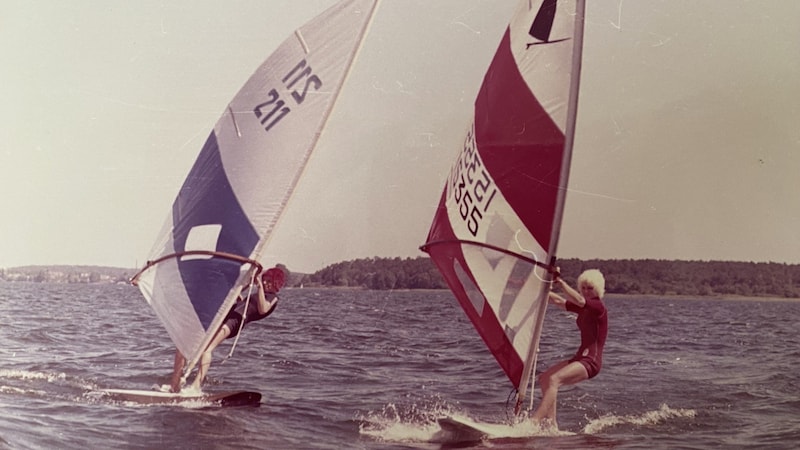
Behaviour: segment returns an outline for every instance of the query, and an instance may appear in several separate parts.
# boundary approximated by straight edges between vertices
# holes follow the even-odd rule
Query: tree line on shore
[[[584,269],[595,268],[604,273],[606,280],[606,292],[610,294],[711,296],[744,296],[790,298],[800,298],[800,268],[799,264],[712,261],[638,260],[564,259],[557,262],[564,279],[574,286],[578,276]],[[428,257],[406,258],[380,258],[376,257],[341,262],[330,265],[312,274],[291,273],[288,286],[321,287],[342,287],[381,290],[404,289],[447,289],[444,280]],[[70,283],[125,283],[137,270],[94,266],[28,266],[0,270],[0,281],[15,281]]]
[[[579,274],[586,269],[595,268],[604,273],[606,280],[606,292],[612,294],[715,296],[723,295],[800,298],[800,264],[710,261],[636,260],[564,259],[557,262],[563,278],[573,286]],[[300,285],[311,286],[365,288],[378,290],[399,289],[440,289],[448,287],[430,259],[426,257],[412,258],[370,258],[347,261],[330,265],[312,274],[304,275],[300,280]]]
[[[137,269],[126,269],[113,267],[99,266],[67,265],[43,265],[41,266],[25,266],[0,269],[0,281],[17,282],[86,284],[103,283],[126,283]]]

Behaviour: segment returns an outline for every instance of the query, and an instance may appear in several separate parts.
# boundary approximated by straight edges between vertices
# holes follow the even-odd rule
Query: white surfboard
[[[190,402],[194,402],[207,403],[211,405],[227,407],[230,406],[252,406],[259,405],[262,396],[259,392],[247,391],[232,391],[201,393],[175,393],[146,390],[108,389],[104,389],[99,392],[104,394],[106,398],[113,400],[127,402],[132,402],[144,404],[178,404]]]

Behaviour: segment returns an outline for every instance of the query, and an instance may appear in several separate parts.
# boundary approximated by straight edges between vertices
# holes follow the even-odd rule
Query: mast
[[[576,0],[575,26],[571,70],[564,152],[563,153],[554,220],[549,247],[547,253],[549,257],[548,265],[550,269],[545,272],[543,284],[538,298],[544,299],[540,303],[532,341],[524,369],[515,407],[515,415],[519,414],[529,385],[533,391],[535,384],[535,373],[538,356],[538,348],[541,336],[544,318],[548,302],[547,297],[551,289],[553,275],[551,271],[555,269],[557,260],[556,254],[566,200],[576,124],[580,79],[582,63],[582,53],[584,33],[585,7],[585,0]],[[530,408],[532,408],[533,395],[531,395],[531,403]]]

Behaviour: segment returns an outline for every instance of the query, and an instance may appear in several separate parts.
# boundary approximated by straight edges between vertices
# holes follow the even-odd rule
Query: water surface
[[[607,297],[610,325],[603,370],[596,378],[564,390],[559,397],[558,418],[562,436],[530,436],[534,431],[504,425],[511,387],[449,292],[287,289],[275,314],[246,328],[231,359],[223,362],[231,341],[217,349],[206,390],[247,389],[264,393],[260,407],[228,408],[135,405],[108,401],[95,392],[103,388],[150,389],[168,381],[174,351],[163,329],[136,289],[128,286],[0,283],[0,448],[23,449],[138,448],[425,449],[446,448],[434,419],[443,413],[458,414],[495,427],[502,437],[469,445],[465,448],[712,448],[795,448],[800,439],[800,377],[795,367],[800,360],[800,339],[796,330],[800,302],[783,301],[736,301],[700,299]],[[552,308],[547,313],[540,368],[572,355],[580,342],[573,315]]]

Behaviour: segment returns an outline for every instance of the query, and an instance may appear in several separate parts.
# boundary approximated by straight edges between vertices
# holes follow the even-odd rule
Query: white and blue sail
[[[333,6],[297,30],[258,68],[229,104],[208,137],[180,190],[149,257],[149,262],[133,279],[179,349],[187,358],[186,374],[192,370],[242,289],[260,268],[259,260],[286,207],[323,130],[374,14],[377,0],[344,0]]]

